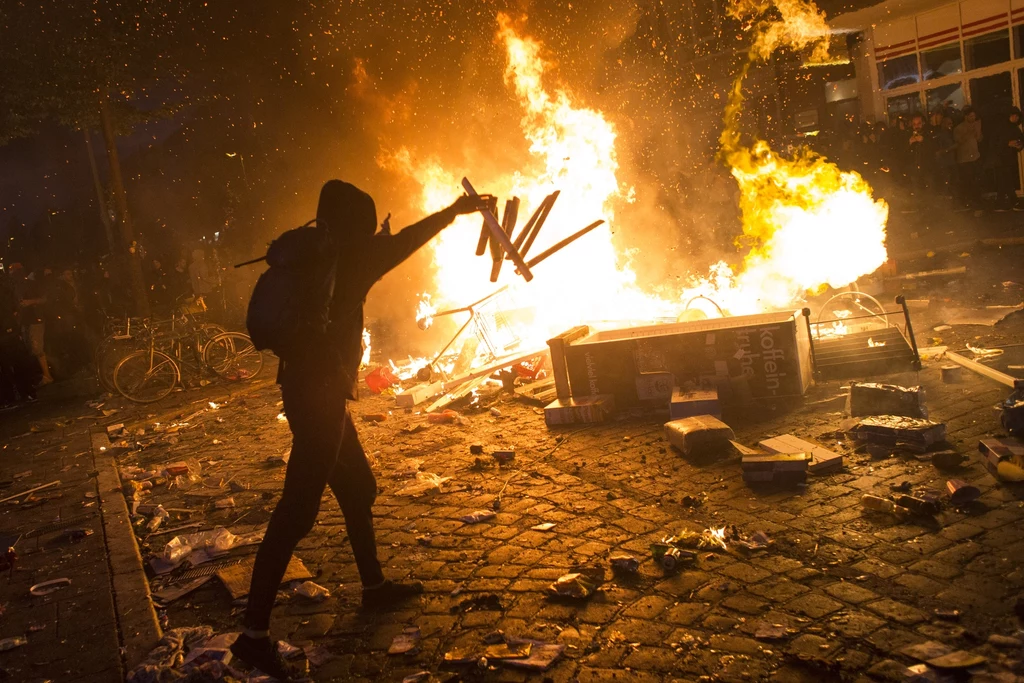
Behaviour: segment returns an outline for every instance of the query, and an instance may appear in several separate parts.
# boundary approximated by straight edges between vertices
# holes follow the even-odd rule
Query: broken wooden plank
[[[525,236],[525,243],[523,244],[521,253],[525,256],[529,251],[537,237],[551,210],[561,191],[556,191],[547,197],[542,205],[543,209],[536,221],[535,221],[529,234]]]
[[[539,219],[541,215],[545,210],[548,203],[557,193],[545,197],[535,210],[533,214],[517,237],[514,242],[514,247],[520,251],[523,244],[532,231],[536,223]],[[506,255],[506,260],[511,260],[510,256]]]
[[[974,372],[1012,388],[1016,388],[1020,384],[1024,384],[1024,381],[973,360],[967,358],[959,354],[947,351],[945,355],[946,358]]]
[[[514,393],[519,397],[529,402],[544,406],[551,402],[545,398],[550,394],[554,394],[555,382],[553,379],[543,379],[515,388]]]
[[[476,250],[476,256],[482,256],[485,254],[490,236],[490,231],[486,217],[481,224],[481,231]],[[487,209],[492,215],[497,213],[497,197],[490,197],[487,203]]]
[[[529,267],[534,267],[543,261],[578,239],[605,223],[603,219],[596,221],[574,234],[560,241],[528,262]]]
[[[480,376],[472,379],[464,383],[447,393],[437,399],[424,410],[425,413],[432,413],[438,410],[443,410],[452,403],[462,398],[481,386],[488,378],[488,376]]]
[[[566,346],[588,335],[591,329],[587,326],[580,325],[547,341],[550,353],[552,372],[552,376],[555,383],[557,399],[564,402],[572,398],[565,355]]]

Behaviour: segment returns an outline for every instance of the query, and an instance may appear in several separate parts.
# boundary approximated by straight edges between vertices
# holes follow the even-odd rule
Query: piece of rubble
[[[640,562],[635,557],[628,555],[615,555],[610,558],[611,569],[615,572],[626,574],[635,574],[639,571]]]
[[[741,463],[744,481],[749,485],[757,485],[772,484],[784,486],[791,486],[806,483],[808,465],[811,461],[811,455],[805,452],[795,453],[775,453],[757,453],[749,455],[743,455]]]
[[[388,651],[388,655],[401,655],[414,654],[418,652],[421,635],[420,629],[415,626],[410,626],[394,637]]]
[[[783,434],[783,435],[761,441],[759,445],[766,450],[775,453],[794,454],[807,453],[811,458],[806,468],[808,472],[817,475],[827,474],[840,470],[843,466],[843,456],[814,443],[801,439],[791,434]]]
[[[928,660],[927,664],[932,667],[942,669],[969,669],[987,662],[988,661],[986,657],[961,650],[957,651]]]
[[[860,417],[878,415],[895,415],[918,418],[927,418],[928,415],[924,400],[924,392],[920,386],[910,387],[870,382],[861,383],[853,382],[850,387],[847,402],[847,412],[853,417]]]
[[[674,420],[702,415],[711,415],[717,418],[721,418],[721,410],[718,389],[685,391],[679,387],[674,387],[669,406],[670,419]]]
[[[666,435],[671,445],[675,447],[685,455],[703,458],[708,457],[714,457],[726,454],[731,450],[731,440],[735,438],[733,431],[728,425],[711,415],[702,415],[671,421],[664,425]]]
[[[925,452],[932,446],[945,440],[947,427],[943,424],[923,419],[887,415],[885,416],[872,416],[863,419],[850,430],[849,434],[857,441],[897,448],[902,448],[916,452]]]
[[[486,510],[480,510],[461,516],[460,520],[467,524],[474,524],[486,521],[490,521],[496,517],[496,513],[494,511]]]
[[[756,625],[754,633],[754,637],[759,640],[779,640],[789,637],[789,630],[785,625],[779,624],[772,624],[765,622],[761,622]]]
[[[594,592],[596,588],[596,583],[589,577],[583,573],[573,572],[564,575],[556,580],[548,589],[549,594],[557,597],[577,599],[585,599],[590,597]]]
[[[316,602],[322,602],[330,597],[330,591],[326,588],[310,580],[307,580],[296,586],[292,593],[298,597],[304,598]]]
[[[997,634],[990,634],[986,642],[996,647],[1003,648],[1020,648],[1024,646],[1024,642],[1019,638]]]
[[[514,461],[516,454],[515,449],[507,448],[495,450],[491,453],[492,458],[500,465],[506,465]]]
[[[962,480],[948,480],[946,483],[946,489],[950,497],[950,502],[955,506],[960,506],[972,502],[981,496],[981,491],[976,487]]]
[[[979,443],[979,450],[983,455],[983,463],[992,475],[1002,480],[1009,481],[1024,481],[1024,441],[1012,438],[1000,438],[982,439]]]
[[[554,528],[557,525],[554,523],[547,522],[532,526],[530,530],[539,531],[548,531]]]
[[[544,407],[545,424],[550,427],[554,426],[578,424],[595,424],[604,422],[614,413],[614,396],[609,394],[556,400]]]

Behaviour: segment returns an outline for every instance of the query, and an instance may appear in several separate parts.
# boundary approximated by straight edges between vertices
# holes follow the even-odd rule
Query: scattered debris
[[[433,473],[427,472],[416,472],[414,480],[394,493],[397,496],[401,496],[418,497],[429,493],[440,492],[442,485],[451,480],[451,477],[443,477]]]
[[[988,661],[986,657],[960,650],[928,660],[927,664],[932,667],[942,669],[969,669],[987,662]]]
[[[806,453],[811,457],[806,466],[806,471],[816,475],[825,475],[843,469],[843,456],[827,449],[815,443],[809,442],[790,434],[784,434],[780,436],[762,441],[758,444],[769,452],[787,454],[799,454]]]
[[[869,494],[864,494],[861,499],[862,506],[865,510],[888,513],[900,518],[909,518],[912,514],[910,510],[897,504],[890,500]]]
[[[18,635],[17,637],[11,637],[0,640],[0,652],[8,651],[22,646],[28,643],[27,639]]]
[[[514,449],[500,449],[492,452],[493,459],[500,465],[506,465],[514,461],[516,453]]]
[[[539,531],[548,531],[554,528],[557,524],[548,522],[547,523],[543,523],[532,526],[530,530]]]
[[[306,580],[293,589],[293,593],[295,596],[307,599],[316,602],[322,602],[330,597],[330,591],[326,588],[310,580]]]
[[[806,483],[808,465],[811,461],[811,455],[805,452],[791,453],[763,453],[755,451],[752,454],[743,454],[741,463],[744,481],[749,485],[755,485],[771,484],[783,486],[791,486]]]
[[[579,424],[594,424],[606,422],[615,410],[614,396],[608,394],[576,398],[558,399],[548,405],[544,409],[545,423],[550,427],[555,426]]]
[[[161,605],[167,605],[193,592],[213,578],[213,574],[201,577],[180,586],[168,586],[151,594],[155,601]]]
[[[847,402],[847,411],[853,417],[860,417],[876,415],[897,415],[916,418],[927,418],[928,414],[924,401],[924,393],[921,387],[903,387],[890,384],[853,382],[851,386]]]
[[[941,378],[944,383],[961,383],[963,380],[963,367],[959,365],[945,365],[940,368]]]
[[[415,626],[405,627],[402,632],[394,637],[388,651],[388,655],[401,655],[414,654],[418,652],[421,635],[420,629]]]
[[[481,444],[471,444],[469,450],[470,454],[475,455],[482,455],[484,452],[484,446]]]
[[[849,431],[850,435],[858,441],[890,447],[907,449],[916,452],[925,452],[932,446],[945,440],[946,428],[944,424],[922,419],[900,416],[885,415],[864,418]]]
[[[640,562],[635,557],[628,555],[615,555],[610,558],[610,562],[613,572],[628,574],[635,574],[639,571]]]
[[[979,450],[983,455],[983,463],[992,475],[1001,480],[1015,482],[1024,481],[1024,441],[1014,438],[992,438],[979,441]]]
[[[981,496],[980,489],[962,480],[948,480],[946,484],[946,489],[950,496],[950,502],[955,506],[961,506],[972,502]]]
[[[949,449],[935,452],[930,455],[930,459],[932,463],[937,469],[944,470],[950,470],[958,468],[967,460],[967,456],[956,451]]]
[[[451,607],[450,612],[454,614],[475,611],[503,611],[504,608],[498,595],[491,593],[480,594],[463,600],[458,604]]]
[[[719,393],[717,389],[705,390],[684,391],[676,386],[672,394],[669,406],[670,419],[674,420],[703,415],[710,415],[721,419],[721,409],[719,401]]]
[[[215,574],[228,591],[234,601],[249,595],[254,559],[250,558],[249,560],[218,570]],[[282,580],[282,584],[311,579],[312,575],[301,561],[293,555],[290,559]]]
[[[723,455],[730,450],[731,442],[735,437],[732,429],[722,421],[710,415],[702,415],[671,421],[665,424],[665,431],[670,444],[687,456],[703,457],[714,457]]]
[[[781,624],[770,624],[765,622],[761,622],[756,625],[754,633],[754,637],[759,640],[779,640],[788,637],[789,633],[788,628]]]
[[[487,510],[479,510],[461,517],[460,520],[467,524],[474,524],[491,520],[495,518],[497,514],[493,511]]]

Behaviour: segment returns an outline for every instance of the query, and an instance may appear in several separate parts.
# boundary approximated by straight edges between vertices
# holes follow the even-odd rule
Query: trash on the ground
[[[913,494],[902,494],[896,497],[894,502],[899,506],[908,509],[915,514],[920,515],[933,515],[937,514],[941,511],[942,507],[941,501],[937,495],[925,492],[918,492]]]
[[[727,546],[725,542],[726,534],[726,527],[719,528],[709,528],[701,532],[698,542],[697,547],[701,549],[709,549],[727,551]]]
[[[805,453],[810,455],[810,460],[806,467],[806,471],[812,474],[819,475],[827,474],[839,470],[843,467],[843,456],[823,447],[818,444],[801,439],[791,434],[784,434],[779,436],[761,441],[758,445],[766,450],[774,453],[795,454]]]
[[[973,353],[976,360],[982,360],[988,358],[993,358],[997,356],[1003,355],[1004,351],[1003,349],[988,349],[981,347],[977,347],[967,344],[967,349]]]
[[[508,448],[506,449],[502,449],[494,450],[491,454],[494,460],[498,462],[501,465],[505,465],[511,463],[515,458],[515,450]]]
[[[849,434],[857,441],[910,450],[916,452],[925,452],[932,446],[945,440],[946,434],[946,424],[924,419],[886,415],[884,416],[871,416],[863,419],[850,430]]]
[[[549,531],[557,525],[554,523],[547,522],[532,526],[530,530],[539,531]]]
[[[201,550],[212,556],[221,555],[236,547],[258,543],[262,537],[261,533],[250,534],[243,536],[237,536],[224,527],[217,527],[208,531],[185,535],[177,536],[167,543],[161,555],[162,559],[170,563],[177,563],[189,556],[192,552]]]
[[[772,624],[765,622],[760,622],[755,626],[754,637],[759,640],[777,640],[785,638],[789,635],[788,629],[785,625],[779,624]]]
[[[303,650],[307,660],[312,666],[317,667],[321,666],[336,657],[328,648],[322,645],[313,645],[311,644],[304,647]]]
[[[396,491],[394,495],[401,496],[418,497],[433,492],[440,492],[442,485],[451,480],[451,477],[443,477],[434,473],[426,472],[416,472],[414,480],[410,482],[403,487]]]
[[[951,621],[956,621],[960,619],[961,615],[961,610],[950,608],[936,608],[934,611],[935,616],[940,619]]]
[[[544,408],[545,423],[548,427],[565,425],[602,423],[608,420],[615,410],[614,396],[610,394],[599,395],[576,398],[557,399]]]
[[[393,473],[395,477],[404,478],[410,478],[415,477],[420,470],[423,463],[422,460],[414,458],[406,458],[396,467]]]
[[[464,515],[459,519],[466,524],[474,524],[494,519],[496,516],[496,512],[489,510],[480,510]]]
[[[330,597],[330,591],[326,588],[310,580],[306,580],[294,588],[293,593],[295,596],[318,602],[324,601]]]
[[[155,683],[159,681],[183,679],[189,674],[179,666],[187,651],[200,646],[213,636],[213,630],[208,626],[178,628],[165,631],[159,642],[149,653],[144,661],[133,669],[127,676],[128,683]]]
[[[281,454],[274,454],[267,456],[266,461],[267,463],[275,465],[284,465],[288,463],[290,458],[291,449],[290,448]]]
[[[985,663],[988,661],[986,657],[960,650],[934,658],[927,661],[927,664],[932,667],[942,669],[968,669]]]
[[[943,470],[950,470],[958,468],[967,460],[967,456],[957,451],[948,449],[931,453],[929,456],[922,456],[929,458],[934,466],[938,469]]]
[[[167,605],[191,593],[213,578],[213,574],[204,576],[179,586],[168,586],[156,591],[152,594],[153,600],[161,605]]]
[[[711,415],[701,415],[670,421],[664,425],[666,435],[670,444],[685,455],[703,458],[720,456],[728,453],[731,449],[731,442],[735,437],[732,429],[725,423]]]
[[[628,555],[615,555],[610,558],[610,564],[613,571],[625,574],[634,574],[638,572],[640,564],[639,560],[632,556]]]
[[[157,530],[165,520],[169,518],[170,514],[164,509],[162,505],[157,505],[157,506],[148,522],[146,526],[147,530],[151,533]]]
[[[415,626],[410,626],[394,637],[388,651],[388,655],[398,655],[415,654],[418,650],[421,633],[419,628]]]
[[[992,438],[979,441],[979,450],[983,455],[983,463],[992,475],[1002,480],[1015,482],[1024,481],[1024,441],[1014,438]]]
[[[238,493],[246,491],[251,490],[251,484],[232,480],[228,482],[228,484],[231,491]]]
[[[458,412],[448,409],[435,413],[431,413],[427,415],[427,422],[433,424],[452,424],[458,421],[461,416]]]
[[[56,479],[55,481],[32,488],[10,496],[0,499],[0,503],[3,503],[20,498],[45,489],[60,485],[61,481]]]
[[[253,558],[244,562],[219,569],[215,574],[228,591],[233,600],[237,600],[248,595],[251,582],[253,567]],[[293,555],[290,559],[281,583],[286,584],[296,581],[302,581],[314,578],[299,558]]]
[[[425,534],[416,537],[416,541],[421,545],[428,546],[432,545],[432,538],[429,534]]]
[[[851,386],[847,401],[847,412],[853,417],[860,417],[876,415],[898,415],[917,418],[927,418],[928,414],[924,399],[924,393],[921,387],[904,387],[896,385],[871,382],[860,383],[854,382]]]
[[[864,494],[861,499],[861,503],[863,508],[870,511],[888,513],[900,518],[905,518],[910,517],[913,513],[908,509],[895,503],[894,501],[869,494]]]
[[[388,417],[386,413],[375,413],[371,414],[365,414],[360,417],[363,422],[374,423],[380,423],[386,421]]]
[[[756,452],[752,454],[746,454],[742,456],[741,464],[744,482],[750,485],[758,485],[771,484],[783,486],[789,486],[801,484],[806,482],[808,465],[811,461],[811,455],[805,452],[795,453],[768,453]]]
[[[950,502],[955,506],[960,506],[972,502],[981,496],[980,489],[962,480],[954,480],[946,481],[946,490],[950,497]]]
[[[1001,412],[1000,421],[1002,426],[1009,434],[1014,435],[1024,436],[1024,391],[1018,389],[1005,401],[1001,405]]]
[[[735,540],[734,544],[742,548],[748,552],[754,552],[767,549],[773,545],[774,541],[763,531],[757,531],[747,537],[741,537]]]
[[[364,380],[371,393],[380,394],[385,390],[392,387],[400,385],[400,380],[393,373],[388,366],[379,366],[365,375]]]
[[[41,597],[49,594],[66,587],[72,583],[70,578],[63,577],[39,583],[31,586],[29,590],[30,594],[37,597]]]
[[[490,414],[495,417],[501,417],[502,415],[501,411],[496,407],[491,407],[489,410]]]
[[[944,383],[961,383],[963,380],[963,368],[959,365],[945,365],[940,367],[941,378]]]
[[[218,499],[215,503],[215,509],[226,509],[235,507],[235,501],[233,497],[226,497],[228,498]]]
[[[122,422],[117,424],[107,426],[106,430],[108,437],[115,437],[121,435],[125,430],[125,426]]]
[[[489,644],[483,649],[483,656],[490,661],[502,661],[520,659],[524,659],[530,655],[532,650],[532,643],[525,641],[515,641],[515,643],[504,642]]]
[[[685,391],[679,387],[675,387],[672,394],[669,407],[670,420],[674,420],[702,415],[710,415],[717,418],[721,418],[721,409],[719,401],[719,394],[718,389]]]
[[[11,637],[0,640],[0,652],[4,652],[10,650],[20,647],[28,643],[27,639],[18,635],[17,637]]]
[[[481,444],[471,444],[469,450],[470,454],[475,455],[482,455],[484,452],[484,446]]]
[[[583,573],[577,572],[572,572],[559,577],[548,589],[549,594],[555,596],[564,598],[583,599],[589,598],[595,591],[597,584],[588,576]]]
[[[190,471],[189,466],[186,462],[180,460],[179,462],[171,463],[165,466],[164,471],[164,476],[171,477],[182,475],[188,475]]]
[[[432,673],[429,671],[420,671],[406,676],[402,679],[402,683],[428,683],[432,677]]]

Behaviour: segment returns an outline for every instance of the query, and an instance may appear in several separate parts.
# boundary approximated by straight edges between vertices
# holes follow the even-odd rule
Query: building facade
[[[1010,105],[1020,105],[1024,84],[1024,0],[967,0],[959,2],[944,0],[889,0],[868,8],[836,16],[829,23],[837,33],[854,34],[852,56],[856,66],[856,88],[848,89],[851,99],[858,99],[861,119],[870,121],[928,112],[950,104],[958,108],[973,105],[983,119],[1001,116]]]

